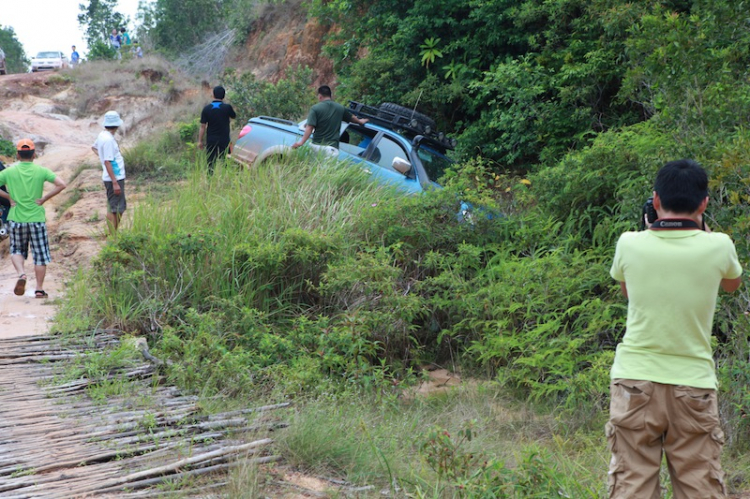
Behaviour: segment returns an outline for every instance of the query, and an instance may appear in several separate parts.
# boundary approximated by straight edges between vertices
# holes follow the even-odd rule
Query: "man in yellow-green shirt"
[[[35,267],[36,288],[35,297],[46,298],[47,294],[43,287],[47,264],[51,261],[46,224],[46,216],[43,204],[66,187],[65,182],[48,169],[33,163],[35,155],[35,145],[30,139],[23,139],[17,143],[18,163],[0,172],[0,186],[6,185],[8,192],[0,195],[10,200],[11,208],[8,216],[10,233],[10,246],[11,260],[19,276],[14,289],[16,295],[21,296],[25,295],[26,277],[23,264],[28,256],[28,249],[31,244]],[[43,191],[45,182],[54,183],[54,188],[45,195]]]
[[[675,499],[696,498],[723,498],[726,494],[720,462],[720,454],[724,439],[719,423],[716,391],[717,385],[711,346],[711,330],[719,287],[731,293],[740,287],[742,271],[733,242],[726,234],[713,233],[704,225],[703,216],[708,200],[708,177],[702,167],[691,159],[667,163],[657,174],[653,202],[658,218],[646,231],[625,233],[619,238],[610,274],[620,283],[623,294],[628,298],[628,312],[625,336],[617,348],[612,371],[610,416],[606,431],[612,455],[609,472],[609,494],[611,498],[660,498],[659,476],[662,454],[666,456]]]

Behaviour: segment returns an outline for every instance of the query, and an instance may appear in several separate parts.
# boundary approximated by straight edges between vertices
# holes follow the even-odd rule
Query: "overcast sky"
[[[13,27],[17,38],[22,44],[27,57],[32,58],[38,51],[62,51],[70,57],[71,46],[76,45],[79,53],[84,57],[87,50],[82,31],[79,26],[77,17],[80,12],[79,4],[88,5],[89,0],[0,0],[0,24],[3,28],[8,27]],[[116,10],[132,20],[128,27],[132,35],[133,25],[137,11],[139,0],[118,0],[118,6]]]

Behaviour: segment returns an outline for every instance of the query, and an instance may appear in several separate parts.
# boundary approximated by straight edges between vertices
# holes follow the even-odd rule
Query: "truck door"
[[[410,156],[405,148],[399,143],[386,135],[382,134],[374,139],[372,144],[367,147],[365,158],[372,169],[372,175],[378,177],[379,182],[391,184],[408,192],[421,192],[422,188],[417,179],[416,173],[413,166],[408,172],[402,173],[393,168],[394,159],[399,158],[407,162],[410,161]]]

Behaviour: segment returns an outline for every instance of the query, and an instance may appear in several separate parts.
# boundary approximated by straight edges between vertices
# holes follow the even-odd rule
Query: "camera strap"
[[[694,229],[701,230],[701,228],[695,221],[688,219],[658,219],[651,225],[650,229],[655,230],[690,230]]]

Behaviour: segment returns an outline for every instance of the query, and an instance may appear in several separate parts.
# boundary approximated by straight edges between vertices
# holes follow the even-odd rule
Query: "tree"
[[[103,43],[108,43],[108,38],[112,29],[122,27],[128,23],[130,19],[115,10],[118,0],[90,0],[88,6],[79,3],[79,8],[81,12],[78,16],[79,25],[84,31],[87,43],[91,47]]]
[[[421,61],[425,68],[428,68],[430,64],[435,62],[436,58],[442,58],[443,54],[439,47],[440,38],[433,38],[435,37],[426,39],[422,45],[420,45],[421,53],[422,57]]]
[[[2,48],[6,57],[6,67],[8,73],[22,73],[27,71],[30,62],[26,56],[22,45],[17,38],[13,28],[9,26],[4,28],[0,28],[0,48]]]
[[[224,0],[156,0],[155,7],[150,14],[153,18],[154,26],[149,31],[150,38],[154,44],[155,48],[160,49],[172,54],[176,54],[183,50],[194,46],[203,41],[210,35],[226,29],[226,24],[223,13],[225,4]]]
[[[134,32],[135,36],[134,40],[138,41],[139,45],[153,48],[153,44],[151,41],[150,31],[155,27],[155,5],[148,0],[139,0],[138,9],[136,16],[137,26]]]

